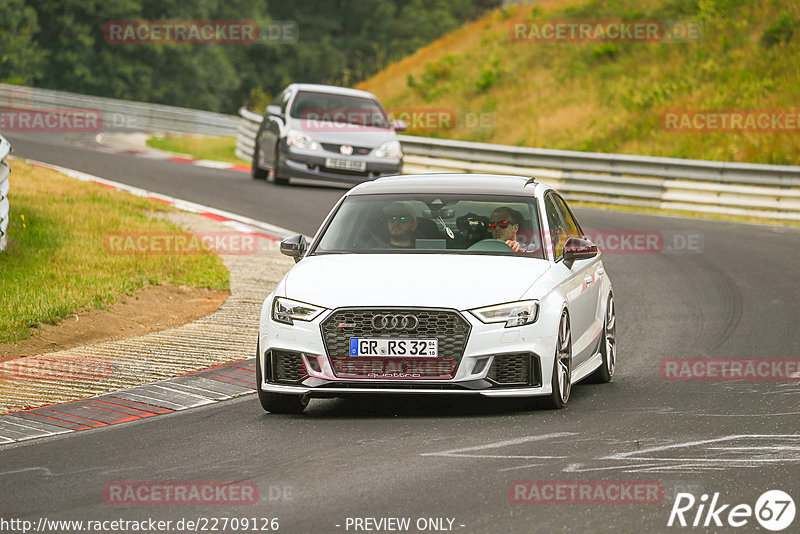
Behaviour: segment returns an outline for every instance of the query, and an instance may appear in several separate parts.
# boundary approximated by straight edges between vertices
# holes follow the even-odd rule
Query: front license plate
[[[427,357],[434,358],[438,357],[438,340],[434,338],[432,339],[418,339],[398,338],[394,339],[378,338],[350,338],[350,356],[353,357]]]
[[[366,170],[366,161],[354,160],[342,158],[326,158],[325,163],[325,167],[336,169],[362,172]]]

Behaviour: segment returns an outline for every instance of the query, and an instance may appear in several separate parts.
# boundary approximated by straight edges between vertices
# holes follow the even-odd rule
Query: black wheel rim
[[[568,317],[564,311],[559,329],[557,356],[556,360],[557,370],[557,377],[561,402],[566,403],[569,398],[571,386],[571,335]]]
[[[605,349],[606,363],[609,376],[613,376],[615,370],[616,360],[616,345],[615,310],[613,298],[609,296],[606,318]]]

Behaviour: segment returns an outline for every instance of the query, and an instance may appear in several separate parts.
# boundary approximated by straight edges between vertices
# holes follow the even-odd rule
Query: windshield
[[[535,201],[532,197],[518,197],[475,195],[385,195],[351,196],[344,201],[322,234],[310,254],[355,253],[415,253],[513,255],[544,259],[538,213]]]
[[[295,98],[290,111],[290,115],[295,118],[311,121],[323,121],[381,128],[390,128],[390,123],[385,111],[376,101],[371,99],[351,96],[316,92],[299,92]]]

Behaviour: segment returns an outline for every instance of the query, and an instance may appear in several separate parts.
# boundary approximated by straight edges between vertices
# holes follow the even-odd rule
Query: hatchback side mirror
[[[282,240],[280,244],[280,250],[283,254],[294,258],[295,262],[299,262],[304,255],[307,249],[307,243],[303,235],[295,235]]]
[[[588,239],[576,238],[572,237],[567,240],[564,246],[563,253],[564,262],[567,267],[571,269],[574,261],[579,260],[592,258],[598,254],[598,247]]]
[[[408,129],[408,125],[406,121],[398,119],[393,121],[392,122],[392,126],[395,131],[400,132],[406,131]]]
[[[277,116],[281,118],[283,114],[282,114],[280,106],[276,105],[268,105],[266,108],[266,113],[269,115]]]

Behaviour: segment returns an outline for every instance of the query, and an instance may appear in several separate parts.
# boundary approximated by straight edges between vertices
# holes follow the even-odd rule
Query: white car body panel
[[[287,273],[264,302],[260,319],[259,340],[259,365],[266,369],[268,351],[275,350],[301,353],[308,379],[294,384],[271,382],[265,377],[258,386],[264,392],[317,396],[388,393],[407,394],[472,394],[506,397],[549,395],[555,360],[558,327],[563,309],[568,310],[572,335],[572,382],[576,382],[592,374],[604,361],[599,351],[604,332],[604,318],[611,285],[599,252],[595,257],[575,261],[569,268],[560,258],[556,262],[545,234],[546,259],[518,256],[447,253],[357,253],[308,255]],[[470,325],[469,335],[455,374],[449,380],[341,378],[335,375],[323,338],[321,325],[337,311],[344,308],[381,309],[401,308],[454,310]],[[463,389],[479,382],[486,383],[489,370],[497,357],[515,353],[531,353],[539,359],[540,383],[525,386]],[[485,324],[468,310],[531,299],[539,300],[539,318],[531,325],[508,327],[501,323]],[[326,309],[311,321],[295,320],[293,325],[279,323],[271,317],[273,299],[281,296]],[[553,188],[537,183],[524,193],[536,198],[540,210],[544,210],[543,196]],[[398,187],[405,176],[376,180]],[[315,237],[316,242],[340,205],[339,201]],[[409,177],[408,183],[434,187],[418,177]],[[347,194],[352,194],[370,184],[363,184]]]

